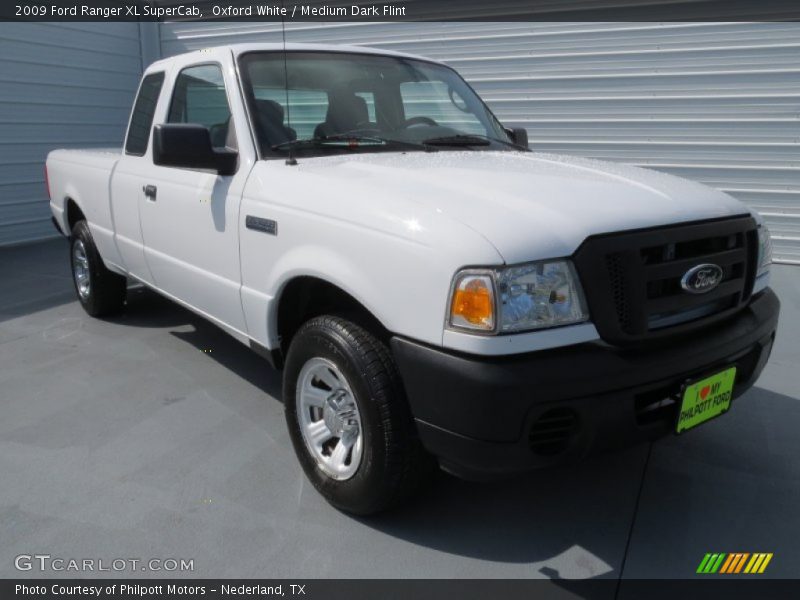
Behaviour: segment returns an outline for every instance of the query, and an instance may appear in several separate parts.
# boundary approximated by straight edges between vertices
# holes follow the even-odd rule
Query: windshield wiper
[[[329,136],[295,140],[290,140],[271,146],[272,150],[280,150],[290,148],[322,147],[329,146],[341,147],[345,146],[358,147],[362,145],[367,146],[383,146],[388,142],[380,137],[338,134]]]
[[[476,135],[456,134],[458,135],[435,137],[423,140],[423,144],[435,146],[486,146],[491,144],[491,140],[487,137]]]
[[[314,148],[344,148],[353,149],[362,147],[366,148],[373,147],[394,147],[419,149],[427,151],[436,151],[436,149],[425,144],[372,136],[341,134],[336,134],[328,136],[287,141],[270,147],[274,150]]]
[[[492,141],[519,149],[528,149],[515,143],[497,138],[479,134],[458,134],[456,135],[430,138],[422,142],[423,144],[445,146],[486,146],[491,145]]]

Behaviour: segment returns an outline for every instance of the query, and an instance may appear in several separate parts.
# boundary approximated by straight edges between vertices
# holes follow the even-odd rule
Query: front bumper
[[[733,398],[738,397],[754,383],[769,358],[778,321],[779,300],[769,288],[752,299],[748,306],[727,320],[678,339],[638,348],[619,348],[596,342],[514,356],[488,357],[452,353],[395,336],[390,343],[402,377],[423,445],[438,458],[445,469],[466,478],[478,479],[573,461],[591,453],[660,437],[674,429],[681,385],[688,379],[734,364],[738,367]]]

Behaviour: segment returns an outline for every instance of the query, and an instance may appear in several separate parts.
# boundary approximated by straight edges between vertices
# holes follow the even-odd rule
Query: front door
[[[154,283],[158,288],[214,320],[244,335],[246,330],[240,297],[240,280],[238,221],[240,200],[248,169],[240,158],[239,168],[233,176],[223,176],[204,170],[157,166],[151,162],[141,184],[140,212],[145,258]],[[223,71],[224,55],[216,58],[212,52],[202,64],[177,65],[172,74],[173,84],[169,101],[161,109],[161,122],[201,124],[209,128],[213,146],[237,148],[237,133],[231,113],[228,91]]]

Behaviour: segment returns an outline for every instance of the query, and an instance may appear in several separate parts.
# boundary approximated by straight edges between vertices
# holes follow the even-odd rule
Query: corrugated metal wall
[[[67,24],[43,23],[0,23],[0,245],[49,237],[55,234],[50,217],[43,177],[44,158],[49,150],[60,147],[101,146],[120,146],[142,66],[138,23]]]
[[[618,23],[294,23],[287,25],[288,41],[361,44],[416,53],[444,60],[465,75],[506,124],[526,126],[535,149],[628,162],[689,177],[728,191],[762,212],[771,224],[779,260],[800,263],[800,23],[696,23],[674,24]],[[48,150],[55,147],[120,145],[142,62],[196,48],[242,41],[281,41],[280,23],[233,23],[179,22],[163,24],[105,23],[83,24],[0,24],[0,245],[52,235],[42,179],[42,163]]]
[[[674,24],[621,23],[399,23],[365,24],[288,23],[288,42],[352,43],[415,53],[446,61],[466,77],[505,123],[527,127],[534,149],[628,162],[692,178],[725,190],[764,213],[775,237],[776,256],[782,261],[800,263],[800,23],[696,23]],[[165,56],[207,46],[246,41],[281,41],[280,23],[199,23],[183,22],[160,25],[161,53]]]

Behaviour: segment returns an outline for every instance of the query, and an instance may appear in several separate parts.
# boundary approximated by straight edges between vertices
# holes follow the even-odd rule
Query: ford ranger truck
[[[90,316],[109,316],[125,308],[127,281],[139,282],[215,323],[283,371],[283,404],[293,447],[309,480],[334,507],[356,514],[376,513],[407,498],[437,467],[467,479],[489,479],[535,468],[569,463],[593,453],[669,435],[704,435],[702,424],[729,411],[758,377],[771,354],[780,303],[768,286],[771,257],[770,235],[760,216],[723,192],[659,172],[580,158],[530,152],[526,130],[506,128],[455,70],[433,60],[363,47],[253,44],[220,47],[163,59],[145,69],[121,150],[55,150],[46,162],[54,225],[69,238],[71,268],[78,300]]]

